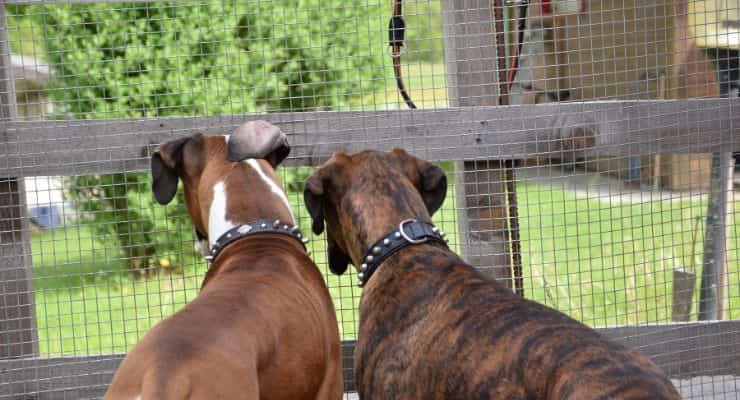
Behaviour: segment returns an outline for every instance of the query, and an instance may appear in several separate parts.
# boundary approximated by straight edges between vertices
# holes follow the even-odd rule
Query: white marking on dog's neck
[[[248,159],[244,161],[253,168],[259,175],[262,180],[266,183],[273,193],[277,195],[283,202],[285,206],[289,212],[291,217],[291,223],[295,224],[295,218],[289,202],[287,197],[282,189],[278,186],[276,182],[269,178],[262,170],[257,160],[253,159]]]
[[[236,226],[241,222],[247,221],[231,221],[226,218],[227,202],[227,195],[224,181],[219,181],[213,187],[213,198],[210,206],[208,226],[208,241],[211,247],[225,233]],[[282,201],[290,214],[292,224],[295,224],[295,218],[286,195],[282,189],[271,179],[264,173],[256,159],[248,159],[244,161],[256,171],[261,179],[265,182],[272,192],[278,196]]]
[[[218,181],[213,187],[213,199],[210,206],[208,228],[208,237],[211,247],[219,239],[221,235],[236,226],[236,224],[226,219],[227,199],[224,181]]]

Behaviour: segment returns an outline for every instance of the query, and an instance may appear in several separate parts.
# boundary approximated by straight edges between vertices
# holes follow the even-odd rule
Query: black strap
[[[435,241],[446,245],[448,241],[444,232],[431,223],[415,220],[405,220],[399,224],[399,227],[386,235],[371,246],[363,258],[363,263],[360,267],[358,287],[363,287],[369,280],[372,275],[382,262],[396,252],[405,247],[410,245],[424,243],[430,241]]]
[[[529,0],[520,0],[520,2],[517,19],[517,41],[511,69],[509,73],[507,85],[510,87],[516,78],[516,73],[518,72],[526,27],[527,16],[527,12],[529,4]]]
[[[417,108],[409,96],[402,79],[401,62],[401,49],[404,45],[405,27],[405,22],[402,16],[402,0],[394,0],[393,14],[389,22],[388,30],[389,40],[389,45],[392,49],[391,54],[395,78],[398,90],[409,108],[413,109]]]
[[[285,223],[279,220],[257,220],[250,222],[240,224],[222,234],[210,248],[209,255],[205,257],[207,261],[212,262],[225,247],[232,242],[251,235],[261,233],[275,233],[284,234],[292,237],[299,241],[305,250],[308,239],[303,236],[300,228],[296,225]]]

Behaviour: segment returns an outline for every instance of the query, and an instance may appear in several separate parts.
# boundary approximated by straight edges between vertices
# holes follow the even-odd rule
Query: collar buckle
[[[405,224],[414,222],[417,220],[413,219],[406,219],[399,224],[399,232],[403,238],[407,241],[412,244],[418,244],[423,243],[428,241],[430,239],[426,236],[424,236],[420,239],[412,239],[404,230],[404,228]]]

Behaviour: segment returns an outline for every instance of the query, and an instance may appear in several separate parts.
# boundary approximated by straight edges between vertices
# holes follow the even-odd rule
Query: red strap
[[[552,9],[551,0],[542,0],[541,6],[541,10],[542,14],[552,14]]]

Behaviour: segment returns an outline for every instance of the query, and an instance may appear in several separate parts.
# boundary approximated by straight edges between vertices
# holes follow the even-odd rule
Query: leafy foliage
[[[266,111],[334,110],[348,107],[353,96],[373,91],[383,83],[382,57],[386,54],[382,29],[378,28],[383,4],[349,3],[343,0],[277,0],[273,1],[232,1],[78,4],[30,6],[28,11],[42,28],[47,57],[56,78],[47,90],[60,112],[82,119],[230,114]],[[155,242],[153,233],[167,228],[158,225],[151,201],[140,201],[142,192],[148,194],[149,174],[120,173],[108,175],[78,177],[73,180],[70,192],[90,218],[90,223],[98,233],[114,237],[133,270],[158,264],[159,254],[179,244],[180,238],[164,234],[165,243]],[[184,208],[181,201],[176,201],[171,217],[183,216]]]

